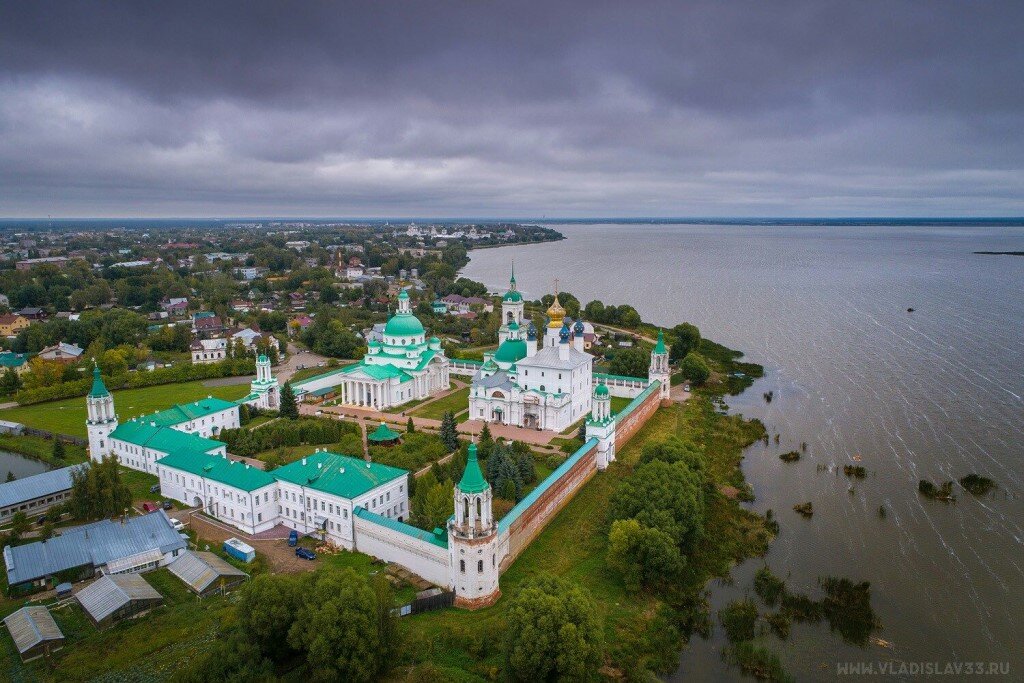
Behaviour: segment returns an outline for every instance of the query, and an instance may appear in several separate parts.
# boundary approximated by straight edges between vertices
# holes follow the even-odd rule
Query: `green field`
[[[628,405],[633,399],[626,397],[614,397],[610,397],[610,409],[612,415],[616,415]]]
[[[455,414],[468,409],[469,387],[466,387],[412,411],[412,415],[416,417],[427,418],[441,420],[445,412],[450,411]]]
[[[250,391],[248,385],[239,385],[216,387],[205,387],[200,380],[186,383],[171,384],[135,389],[122,390],[113,392],[116,411],[122,422],[134,417],[167,408],[176,403],[187,403],[211,396],[233,401],[244,396]],[[85,397],[68,399],[0,410],[0,419],[17,422],[36,428],[74,436],[87,437]]]

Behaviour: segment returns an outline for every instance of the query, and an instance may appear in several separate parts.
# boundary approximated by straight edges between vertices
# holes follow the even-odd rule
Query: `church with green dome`
[[[359,363],[307,379],[295,385],[296,395],[302,397],[330,392],[336,395],[338,404],[382,410],[395,408],[409,402],[426,398],[449,388],[449,362],[442,349],[440,340],[436,337],[427,338],[423,325],[413,313],[408,292],[402,289],[398,297],[398,311],[386,322],[381,341],[369,341],[366,355]]]
[[[469,400],[469,415],[473,419],[535,429],[560,431],[587,415],[591,408],[594,357],[584,351],[583,323],[578,320],[572,328],[567,324],[565,311],[558,300],[557,291],[552,306],[548,309],[542,348],[539,343],[537,326],[524,319],[524,298],[518,290],[513,267],[509,289],[502,297],[502,324],[499,330],[499,345],[495,352],[485,354],[483,364],[473,377]]]

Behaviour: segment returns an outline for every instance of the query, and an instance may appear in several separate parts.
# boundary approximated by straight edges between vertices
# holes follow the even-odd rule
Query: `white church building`
[[[391,409],[411,401],[423,399],[449,389],[449,362],[437,337],[427,339],[424,327],[412,311],[410,297],[405,289],[398,295],[398,311],[386,322],[381,341],[370,340],[366,354],[360,362],[301,381],[292,386],[300,399],[328,390],[335,392],[339,404],[380,410]]]
[[[502,325],[499,329],[499,346],[493,354],[485,354],[484,363],[473,378],[469,398],[469,418],[541,430],[562,431],[590,413],[593,382],[593,357],[584,351],[583,322],[576,320],[574,332],[565,322],[566,313],[556,296],[547,313],[549,320],[546,326],[542,347],[538,348],[537,330],[531,321],[524,333],[524,300],[517,288],[513,271],[509,291],[504,295],[502,305]]]

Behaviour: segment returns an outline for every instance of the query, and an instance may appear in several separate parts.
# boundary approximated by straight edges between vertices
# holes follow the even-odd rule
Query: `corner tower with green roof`
[[[113,398],[104,383],[98,365],[94,365],[92,387],[86,399],[87,405],[87,430],[89,445],[89,454],[91,459],[98,461],[111,452],[110,434],[118,425],[118,419],[115,410]]]
[[[664,401],[670,399],[670,382],[669,353],[665,343],[663,330],[659,328],[657,340],[655,345],[651,353],[651,361],[649,369],[649,379],[652,383],[655,381],[660,381],[659,394]]]
[[[450,559],[450,587],[456,594],[455,605],[473,609],[493,604],[500,595],[497,527],[492,512],[492,490],[484,476],[479,463],[476,443],[469,446],[466,466],[459,482],[454,488],[455,513],[448,523],[448,544]]]

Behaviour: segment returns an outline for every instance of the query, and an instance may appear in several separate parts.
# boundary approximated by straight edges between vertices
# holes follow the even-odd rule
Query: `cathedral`
[[[412,401],[426,398],[449,389],[449,362],[437,337],[426,338],[425,329],[420,321],[412,312],[409,294],[403,288],[398,297],[398,311],[385,324],[382,341],[369,340],[367,354],[360,362],[298,382],[293,387],[298,397],[329,391],[337,396],[339,405],[359,406],[382,410],[394,408]]]
[[[566,312],[559,302],[557,293],[547,313],[548,320],[541,341],[535,324],[524,320],[524,300],[517,288],[513,269],[509,291],[504,294],[502,304],[502,324],[499,330],[499,346],[495,352],[486,354],[480,370],[473,377],[469,399],[469,418],[541,430],[562,431],[588,414],[591,409],[594,357],[584,351],[583,322],[578,320],[571,328],[566,321]]]

